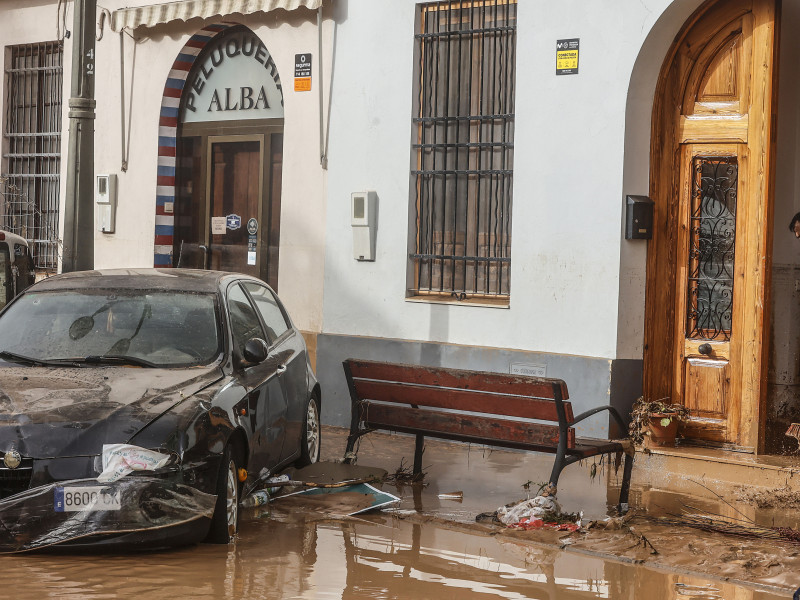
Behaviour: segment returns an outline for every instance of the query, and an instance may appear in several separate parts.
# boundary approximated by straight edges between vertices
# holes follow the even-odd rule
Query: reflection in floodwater
[[[431,523],[415,524],[380,513],[347,520],[314,520],[318,517],[280,507],[276,502],[268,512],[243,514],[242,532],[234,544],[225,547],[202,545],[168,552],[111,556],[25,554],[0,557],[0,586],[20,599],[63,598],[205,598],[224,599],[245,598],[362,599],[404,598],[425,599],[539,599],[562,600],[600,598],[662,600],[710,599],[765,600],[780,597],[730,584],[651,570],[639,565],[620,563],[525,543],[510,537],[499,538],[444,528]]]

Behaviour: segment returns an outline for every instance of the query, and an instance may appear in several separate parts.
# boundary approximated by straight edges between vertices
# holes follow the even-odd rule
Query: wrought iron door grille
[[[690,233],[687,326],[687,338],[729,341],[732,328],[732,317],[738,175],[737,157],[716,157],[698,156],[693,158],[692,169],[692,190],[690,222]]]
[[[419,55],[419,85],[414,122],[418,131],[418,140],[413,146],[416,159],[415,180],[415,246],[410,254],[414,270],[412,294],[451,295],[461,299],[471,296],[508,297],[510,288],[511,223],[513,167],[516,18],[516,0],[475,0],[421,4],[421,32],[415,36]]]
[[[58,240],[63,72],[63,48],[60,41],[10,47],[5,72],[6,77],[4,174],[0,183],[0,215],[3,228],[18,234],[28,240],[35,265],[39,269],[56,270],[58,261]]]

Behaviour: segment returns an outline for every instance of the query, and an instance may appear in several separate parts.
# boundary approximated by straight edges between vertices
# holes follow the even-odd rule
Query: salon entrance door
[[[263,135],[247,136],[208,137],[208,175],[209,219],[208,226],[207,269],[239,272],[259,277],[260,268],[258,251],[261,233],[261,199],[263,195]]]

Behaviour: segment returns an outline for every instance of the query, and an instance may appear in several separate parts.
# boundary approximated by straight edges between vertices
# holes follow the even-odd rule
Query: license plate
[[[54,494],[54,508],[56,512],[100,511],[121,510],[121,502],[120,491],[104,486],[96,486],[94,487],[56,487]]]

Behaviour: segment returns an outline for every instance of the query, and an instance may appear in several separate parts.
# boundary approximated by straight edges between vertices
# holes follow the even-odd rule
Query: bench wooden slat
[[[529,423],[428,410],[377,404],[365,401],[361,403],[360,417],[366,427],[402,431],[484,444],[536,449],[542,448],[551,451],[558,444],[559,428],[555,425]],[[575,446],[574,428],[568,428],[568,449]]]
[[[411,384],[358,379],[354,379],[354,385],[359,398],[366,400],[374,400],[439,408],[501,415],[558,422],[557,406],[554,401],[515,396],[507,396],[484,391],[475,391],[446,388],[423,387]],[[571,422],[573,418],[572,407],[568,401],[564,405],[567,421]]]
[[[553,399],[554,386],[560,390],[562,400],[568,400],[568,392],[566,384],[563,380],[547,378],[539,378],[506,374],[411,365],[393,364],[362,360],[349,359],[348,362],[353,378],[368,378],[421,385],[463,389],[490,390],[514,395]]]

